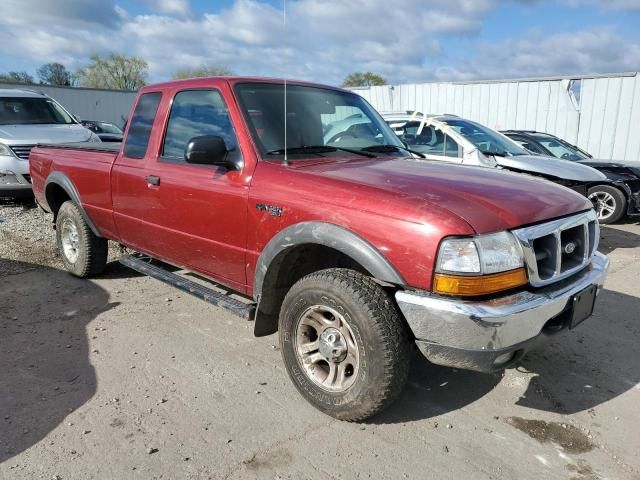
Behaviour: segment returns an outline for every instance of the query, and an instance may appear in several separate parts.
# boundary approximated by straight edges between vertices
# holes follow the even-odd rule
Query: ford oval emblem
[[[563,249],[565,254],[571,254],[575,251],[576,247],[576,244],[573,242],[569,242],[567,243],[566,243]]]

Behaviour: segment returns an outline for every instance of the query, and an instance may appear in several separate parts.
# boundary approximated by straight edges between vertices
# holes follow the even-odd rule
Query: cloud
[[[4,24],[28,27],[22,34],[26,36],[26,32],[32,33],[35,28],[46,28],[56,23],[80,24],[85,26],[94,25],[117,27],[121,18],[117,15],[114,3],[109,0],[100,1],[84,0],[3,0],[0,4],[0,25]]]
[[[566,0],[566,3],[573,7],[587,5],[592,6],[596,6],[603,9],[616,10],[640,11],[640,0],[608,0],[604,1],[600,0]]]
[[[397,0],[390,10],[387,0],[355,0],[348,2],[340,0],[300,0],[289,4],[286,30],[283,24],[283,11],[269,4],[253,0],[236,0],[230,7],[214,14],[205,14],[200,18],[180,19],[157,15],[145,15],[134,18],[125,27],[126,34],[134,37],[138,52],[149,61],[156,76],[169,76],[174,69],[195,67],[203,63],[225,64],[238,73],[295,77],[339,83],[348,72],[354,69],[372,69],[392,78],[402,71],[417,71],[416,67],[442,54],[438,36],[445,34],[468,36],[478,34],[482,25],[482,19],[494,5],[491,0],[432,0],[427,8],[422,0]],[[173,59],[170,65],[165,58]]]
[[[106,54],[111,51],[142,56],[149,62],[151,81],[164,81],[175,71],[207,64],[223,64],[239,74],[281,76],[338,84],[352,70],[369,70],[377,72],[394,82],[535,76],[551,74],[635,70],[640,64],[637,44],[624,39],[612,29],[595,29],[551,35],[540,32],[530,32],[497,44],[463,40],[470,45],[454,58],[448,44],[451,40],[477,38],[489,13],[501,3],[534,4],[540,0],[396,0],[390,9],[388,0],[298,0],[289,2],[285,30],[282,8],[264,0],[234,0],[218,12],[194,15],[188,0],[145,0],[152,13],[135,16],[123,8],[124,1],[58,0],[54,3],[50,0],[3,0],[0,9],[0,53],[30,60],[36,65],[50,61],[59,61],[72,68],[80,67],[92,53]],[[616,0],[629,4],[632,0]],[[587,0],[557,0],[578,2]]]
[[[640,65],[640,44],[630,42],[621,36],[612,28],[597,28],[573,32],[565,32],[551,35],[541,32],[532,32],[517,40],[512,39],[498,44],[479,44],[477,53],[472,60],[459,59],[456,63],[456,67],[443,67],[436,72],[436,79],[449,80],[516,78],[536,76],[631,71],[637,70]]]
[[[57,61],[71,67],[78,66],[91,52],[119,48],[120,42],[113,36],[123,24],[122,10],[109,0],[98,2],[90,0],[57,0],[53,2],[49,0],[3,0],[0,4],[0,53],[27,58],[36,62]]]
[[[189,0],[146,0],[146,3],[150,5],[154,10],[160,13],[171,14],[182,16],[186,16],[190,15],[191,11],[190,7]]]

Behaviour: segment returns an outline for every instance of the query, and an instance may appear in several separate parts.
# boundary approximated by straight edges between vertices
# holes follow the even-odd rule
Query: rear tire
[[[390,405],[402,392],[408,376],[411,350],[408,329],[388,294],[370,278],[350,269],[327,269],[310,274],[298,281],[287,294],[282,305],[279,320],[280,345],[284,362],[291,380],[305,399],[321,411],[337,419],[349,421],[361,421],[378,413]]]
[[[71,201],[66,201],[59,209],[56,220],[56,237],[58,249],[66,270],[78,277],[85,278],[102,273],[106,265],[108,250],[108,240],[95,235],[85,220],[78,206]]]
[[[619,220],[624,216],[627,209],[627,201],[624,193],[614,187],[606,185],[597,185],[588,189],[588,198],[593,202],[598,218],[600,224],[610,224]]]

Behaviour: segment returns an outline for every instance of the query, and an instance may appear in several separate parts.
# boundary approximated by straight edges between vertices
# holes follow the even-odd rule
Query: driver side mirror
[[[191,138],[187,144],[184,156],[187,163],[195,164],[223,166],[233,170],[239,170],[241,167],[241,162],[230,159],[229,151],[223,138],[219,136],[208,135]]]

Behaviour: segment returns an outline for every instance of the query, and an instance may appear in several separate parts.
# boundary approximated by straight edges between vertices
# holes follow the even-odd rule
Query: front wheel
[[[283,359],[291,380],[304,398],[321,411],[335,418],[348,421],[360,421],[377,414],[393,402],[401,392],[407,380],[411,350],[407,327],[387,293],[372,279],[352,270],[344,269],[329,269],[313,273],[299,280],[287,294],[283,302],[279,319],[280,342]]]
[[[66,201],[59,209],[56,219],[56,237],[59,253],[67,270],[74,275],[83,278],[102,273],[106,264],[108,252],[108,240],[95,235],[83,217],[79,208],[71,201]]]
[[[588,197],[594,205],[599,223],[604,224],[611,224],[621,219],[624,215],[627,207],[627,203],[625,195],[618,189],[614,187],[606,185],[598,185],[588,189]]]

